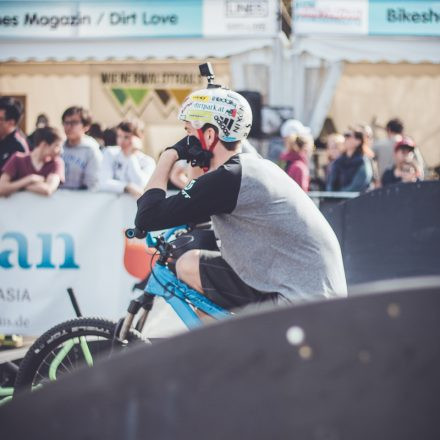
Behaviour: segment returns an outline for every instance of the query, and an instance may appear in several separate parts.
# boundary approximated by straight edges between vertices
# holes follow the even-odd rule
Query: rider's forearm
[[[195,167],[190,166],[188,170],[188,181],[190,181],[194,179],[196,179],[203,175],[204,173],[203,169],[197,166]]]
[[[145,191],[155,188],[162,189],[165,191],[167,190],[167,185],[169,177],[171,170],[175,163],[178,159],[178,155],[175,149],[169,149],[164,151],[160,157],[157,165],[145,189]]]

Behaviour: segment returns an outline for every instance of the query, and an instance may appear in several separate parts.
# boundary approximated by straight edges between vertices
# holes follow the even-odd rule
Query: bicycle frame
[[[191,329],[201,325],[201,320],[190,305],[191,304],[202,311],[216,319],[220,319],[228,317],[231,313],[223,309],[198,292],[190,288],[184,283],[178,280],[172,272],[166,267],[156,263],[151,277],[144,291],[150,295],[161,296],[173,309],[187,327]]]
[[[193,308],[199,309],[215,319],[224,319],[234,314],[217,305],[206,297],[178,279],[174,273],[168,268],[164,262],[157,261],[151,272],[151,275],[144,290],[144,295],[162,297],[172,308],[186,326],[191,330],[198,327],[203,323]],[[92,355],[85,337],[81,336],[66,341],[49,365],[48,376],[49,381],[56,381],[58,369],[65,358],[74,347],[78,346],[82,353],[86,364],[90,367],[94,364]],[[140,307],[140,302],[136,310],[129,310],[125,320],[121,320],[122,326],[115,337],[122,335],[131,328],[133,319]],[[0,387],[0,405],[12,399],[13,387]],[[163,239],[161,243],[165,244],[174,236],[177,231],[188,228],[182,226],[169,229],[162,234]],[[149,233],[147,237],[147,246],[160,248],[160,243]],[[72,301],[77,315],[81,316],[76,301]],[[168,255],[165,247],[164,250],[164,261]],[[73,292],[68,292],[72,299]],[[143,329],[144,320],[139,331]],[[35,388],[42,386],[38,384]],[[122,336],[121,340],[126,339]],[[145,314],[145,319],[148,313]]]
[[[211,316],[216,319],[222,319],[232,315],[230,312],[222,308],[214,303],[206,297],[193,289],[183,282],[177,279],[173,272],[163,264],[157,262],[152,271],[152,273],[145,288],[145,292],[150,295],[162,297],[172,308],[189,330],[200,326],[202,322],[191,305]],[[177,227],[167,230],[163,235],[164,239],[167,240],[174,235],[175,232],[182,229],[182,227]],[[149,232],[147,238],[147,246],[156,246],[157,242]]]

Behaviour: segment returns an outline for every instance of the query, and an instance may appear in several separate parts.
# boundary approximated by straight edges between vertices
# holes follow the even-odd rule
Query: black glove
[[[178,155],[178,159],[181,160],[185,160],[189,161],[191,159],[189,155],[189,150],[191,145],[198,143],[201,144],[195,136],[186,136],[183,138],[174,145],[170,147],[166,148],[166,150],[171,149],[175,149]]]
[[[188,162],[190,162],[193,167],[198,166],[202,168],[205,167],[209,167],[210,160],[213,156],[211,152],[203,149],[201,144],[198,138],[194,136],[186,136],[174,145],[166,149],[174,149],[177,151],[179,160],[185,160]]]
[[[214,154],[210,151],[201,149],[197,151],[194,147],[194,149],[190,149],[190,153],[192,157],[190,161],[192,167],[209,168],[210,164],[210,161]]]

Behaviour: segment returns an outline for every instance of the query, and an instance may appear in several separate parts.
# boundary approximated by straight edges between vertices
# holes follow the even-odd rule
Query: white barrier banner
[[[84,316],[96,316],[112,319],[120,319],[132,296],[131,291],[134,284],[146,275],[148,256],[145,240],[125,240],[124,229],[133,226],[136,209],[136,201],[127,195],[117,196],[112,194],[65,191],[60,190],[49,198],[37,196],[29,193],[20,193],[6,199],[0,199],[0,333],[15,333],[37,336],[52,326],[75,316],[66,288],[72,287],[77,297],[80,308]]]

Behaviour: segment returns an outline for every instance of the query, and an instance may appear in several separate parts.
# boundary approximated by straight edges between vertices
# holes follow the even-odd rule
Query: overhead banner
[[[254,37],[271,36],[275,36],[278,28],[278,2],[275,0],[204,0],[203,5],[203,36],[219,36],[250,35]],[[235,42],[231,40],[231,46]]]
[[[369,35],[403,35],[426,36],[440,36],[440,1],[405,1],[369,0]]]
[[[293,4],[293,29],[295,34],[353,34],[376,35],[440,36],[440,1],[390,0],[295,0]]]
[[[59,2],[47,1],[0,1],[0,38],[17,39],[32,38],[55,39],[63,38],[72,39],[96,39],[136,37],[189,37],[222,36],[226,33],[231,36],[242,35],[266,36],[276,34],[277,26],[277,2],[273,0],[165,0],[121,1],[73,1]]]
[[[41,197],[26,192],[0,199],[0,333],[14,333],[36,336],[62,321],[76,317],[66,290],[69,286],[74,290],[82,313],[86,316],[97,316],[110,319],[120,319],[132,296],[132,286],[147,275],[149,268],[149,256],[145,241],[125,239],[124,230],[133,225],[136,208],[136,201],[128,195],[116,196],[112,194],[60,190],[51,197]]]
[[[368,30],[368,0],[299,0],[293,1],[293,31],[297,34],[367,34]]]
[[[1,1],[0,36],[11,38],[27,38],[31,37],[46,38],[98,38],[179,36],[184,37],[200,37],[202,32],[201,9],[202,0],[186,0],[185,2],[169,0],[151,0],[140,2],[129,1],[125,2],[72,1],[56,3],[49,1],[33,2]]]

